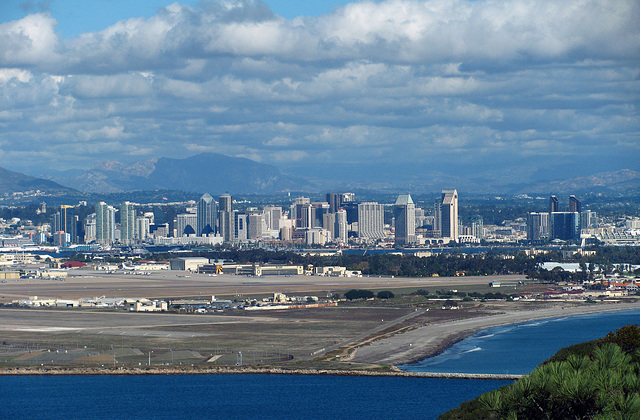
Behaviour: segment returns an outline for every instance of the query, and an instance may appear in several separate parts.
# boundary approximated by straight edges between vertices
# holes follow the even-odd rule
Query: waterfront
[[[452,346],[439,355],[400,367],[404,370],[414,372],[481,373],[490,374],[528,374],[539,364],[553,355],[561,348],[574,344],[599,338],[623,326],[640,323],[640,310],[606,312],[538,320],[489,328],[478,332]]]

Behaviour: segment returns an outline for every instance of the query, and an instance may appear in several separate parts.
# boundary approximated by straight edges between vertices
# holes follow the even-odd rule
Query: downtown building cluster
[[[358,201],[354,193],[327,193],[324,201],[313,202],[309,197],[297,197],[287,206],[266,205],[260,208],[254,207],[235,208],[236,203],[230,194],[221,194],[216,201],[210,194],[205,194],[197,201],[188,206],[170,222],[155,224],[154,213],[143,211],[144,206],[124,201],[116,206],[101,202],[95,205],[95,211],[81,221],[73,206],[63,206],[53,217],[51,230],[55,246],[66,246],[71,244],[128,245],[147,242],[157,245],[208,245],[227,244],[238,245],[268,241],[307,245],[345,245],[351,242],[374,245],[415,246],[463,241],[479,242],[480,234],[476,239],[472,234],[462,235],[458,214],[458,194],[456,190],[444,190],[440,199],[428,210],[417,207],[410,194],[400,194],[392,205],[369,201]]]
[[[584,229],[597,228],[597,223],[596,213],[589,210],[582,211],[581,202],[575,195],[570,195],[568,209],[562,210],[559,199],[553,194],[549,200],[549,212],[532,212],[528,214],[527,231],[527,240],[533,243],[540,243],[550,241],[571,241],[578,242],[581,238],[581,233]]]

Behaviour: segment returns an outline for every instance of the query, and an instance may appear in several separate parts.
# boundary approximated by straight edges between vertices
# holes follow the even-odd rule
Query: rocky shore
[[[286,375],[322,375],[345,376],[373,376],[396,377],[414,377],[470,379],[518,379],[521,375],[474,374],[444,373],[405,372],[398,369],[392,369],[388,371],[362,370],[305,369],[291,369],[271,367],[213,367],[209,368],[197,367],[130,368],[78,367],[67,368],[53,367],[21,367],[0,370],[0,375],[171,375],[194,374],[263,374]]]

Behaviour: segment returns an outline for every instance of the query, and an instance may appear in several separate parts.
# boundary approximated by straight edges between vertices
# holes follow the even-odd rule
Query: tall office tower
[[[332,238],[336,238],[335,227],[335,213],[327,213],[323,215],[323,221],[321,226],[320,227],[325,230],[329,231],[331,234]]]
[[[282,207],[276,206],[265,206],[263,211],[264,213],[264,218],[266,225],[266,229],[270,231],[279,231],[280,227],[280,219],[282,219]]]
[[[248,218],[247,214],[241,213],[237,211],[233,211],[234,221],[234,235],[233,240],[238,241],[244,242],[249,239],[248,224]]]
[[[471,233],[475,238],[480,239],[484,238],[484,233],[483,220],[482,216],[478,215],[476,215],[472,217],[471,222]]]
[[[576,212],[581,213],[581,203],[579,199],[574,195],[570,195],[569,200],[569,212]]]
[[[232,205],[232,196],[228,194],[224,194],[219,197],[218,226],[219,230],[224,242],[231,242],[235,236],[235,228],[234,223],[235,223]]]
[[[247,218],[248,230],[248,238],[253,240],[258,239],[262,239],[264,231],[266,225],[263,213],[250,213]]]
[[[200,199],[197,204],[197,227],[196,232],[197,236],[203,236],[216,233],[216,225],[218,213],[217,210],[217,204],[211,195],[206,192]]]
[[[311,227],[311,208],[310,199],[307,197],[297,197],[295,201],[291,208],[291,218],[294,219],[294,228],[307,228]]]
[[[122,244],[130,244],[134,241],[135,233],[135,214],[134,205],[127,201],[124,201],[120,206],[119,212],[120,214],[120,228],[121,234],[120,239]]]
[[[96,242],[107,245],[113,243],[115,238],[115,208],[106,204],[105,202],[101,202],[96,205]]]
[[[367,202],[358,204],[358,235],[360,238],[371,239],[377,239],[384,238],[384,205],[374,202]]]
[[[93,214],[88,215],[84,222],[84,242],[87,243],[96,240],[96,213],[91,213]]]
[[[549,211],[550,213],[559,212],[560,210],[559,206],[559,202],[558,198],[554,195],[552,195],[550,196],[549,205]]]
[[[441,212],[441,238],[448,238],[452,241],[458,241],[459,237],[458,203],[458,195],[457,190],[453,189],[454,190],[442,190],[442,200],[440,214]]]
[[[134,236],[137,241],[143,241],[149,237],[151,223],[149,218],[143,216],[139,216],[135,218],[135,232]]]
[[[394,207],[395,227],[395,243],[398,245],[411,245],[417,243],[415,232],[415,205],[410,195],[411,194],[401,194],[398,197]]]
[[[425,214],[424,209],[416,207],[415,212],[415,221],[416,227],[422,227],[425,225],[425,221],[426,217]]]
[[[330,207],[329,203],[325,202],[315,202],[311,204],[311,209],[312,213],[311,217],[312,221],[311,227],[316,228],[323,227],[324,214],[330,214]]]
[[[326,201],[329,205],[329,212],[331,213],[335,213],[340,207],[341,203],[340,198],[340,194],[338,193],[327,193],[326,196]]]
[[[78,243],[78,230],[77,225],[78,219],[76,215],[75,208],[74,206],[66,205],[61,205],[60,210],[60,218],[61,226],[59,230],[63,231],[68,234],[70,239],[71,243]]]
[[[51,228],[51,233],[59,232],[62,231],[62,227],[61,214],[60,210],[52,215]]]
[[[335,222],[334,235],[336,242],[347,243],[348,237],[348,233],[347,214],[346,210],[341,208],[336,211],[335,216]]]
[[[581,229],[585,229],[596,228],[598,227],[597,217],[597,213],[590,210],[586,210],[581,212],[580,222],[581,224]]]
[[[550,240],[558,239],[567,241],[572,240],[576,241],[580,239],[580,222],[579,213],[575,212],[555,212],[550,215]]]
[[[543,212],[541,213],[533,212],[528,214],[527,233],[527,237],[528,241],[533,242],[537,242],[544,241],[549,239],[550,231],[550,213]]]
[[[358,214],[359,210],[358,209],[358,204],[354,202],[347,202],[343,204],[341,208],[342,208],[346,211],[347,215],[347,223],[350,224],[357,223],[358,221]]]
[[[441,235],[442,223],[442,205],[441,201],[437,201],[434,205],[434,218],[432,226],[433,226],[434,236],[436,237],[440,237]]]
[[[197,222],[197,214],[189,213],[185,213],[183,214],[178,214],[176,217],[176,233],[178,237],[186,235],[192,235],[196,234]]]

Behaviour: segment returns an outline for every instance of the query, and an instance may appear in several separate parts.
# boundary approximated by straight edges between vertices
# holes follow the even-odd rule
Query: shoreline
[[[54,366],[48,367],[32,366],[0,368],[0,376],[17,375],[173,375],[196,374],[269,374],[302,375],[367,376],[416,377],[462,379],[518,379],[521,375],[475,374],[416,372],[402,370],[396,366],[411,363],[438,355],[460,341],[480,331],[495,327],[539,320],[576,316],[589,314],[640,309],[640,301],[629,303],[611,303],[582,306],[575,306],[571,303],[552,303],[550,307],[535,309],[510,309],[494,314],[434,323],[423,326],[369,343],[360,347],[356,347],[348,361],[355,367],[319,368],[263,366],[247,366],[137,367],[126,367],[122,366],[115,368],[92,366]]]
[[[589,304],[589,306],[570,306],[566,303],[548,308],[507,311],[499,314],[431,324],[357,348],[351,362],[362,363],[383,364],[396,366],[412,363],[438,355],[458,342],[480,331],[500,326],[532,321],[615,311],[636,310],[640,309],[640,301],[631,303],[625,303]]]
[[[508,380],[515,380],[523,376],[515,374],[472,374],[450,373],[408,372],[397,369],[386,371],[335,369],[310,369],[263,367],[214,367],[208,368],[204,367],[162,368],[155,367],[145,368],[129,368],[121,367],[113,369],[102,367],[78,367],[64,368],[54,367],[50,368],[36,367],[21,367],[0,370],[0,376],[27,375],[35,376],[40,375],[44,376],[67,375],[115,375],[119,376],[156,375],[209,375],[232,374],[291,375],[358,376],[393,377],[411,377],[457,379]]]

